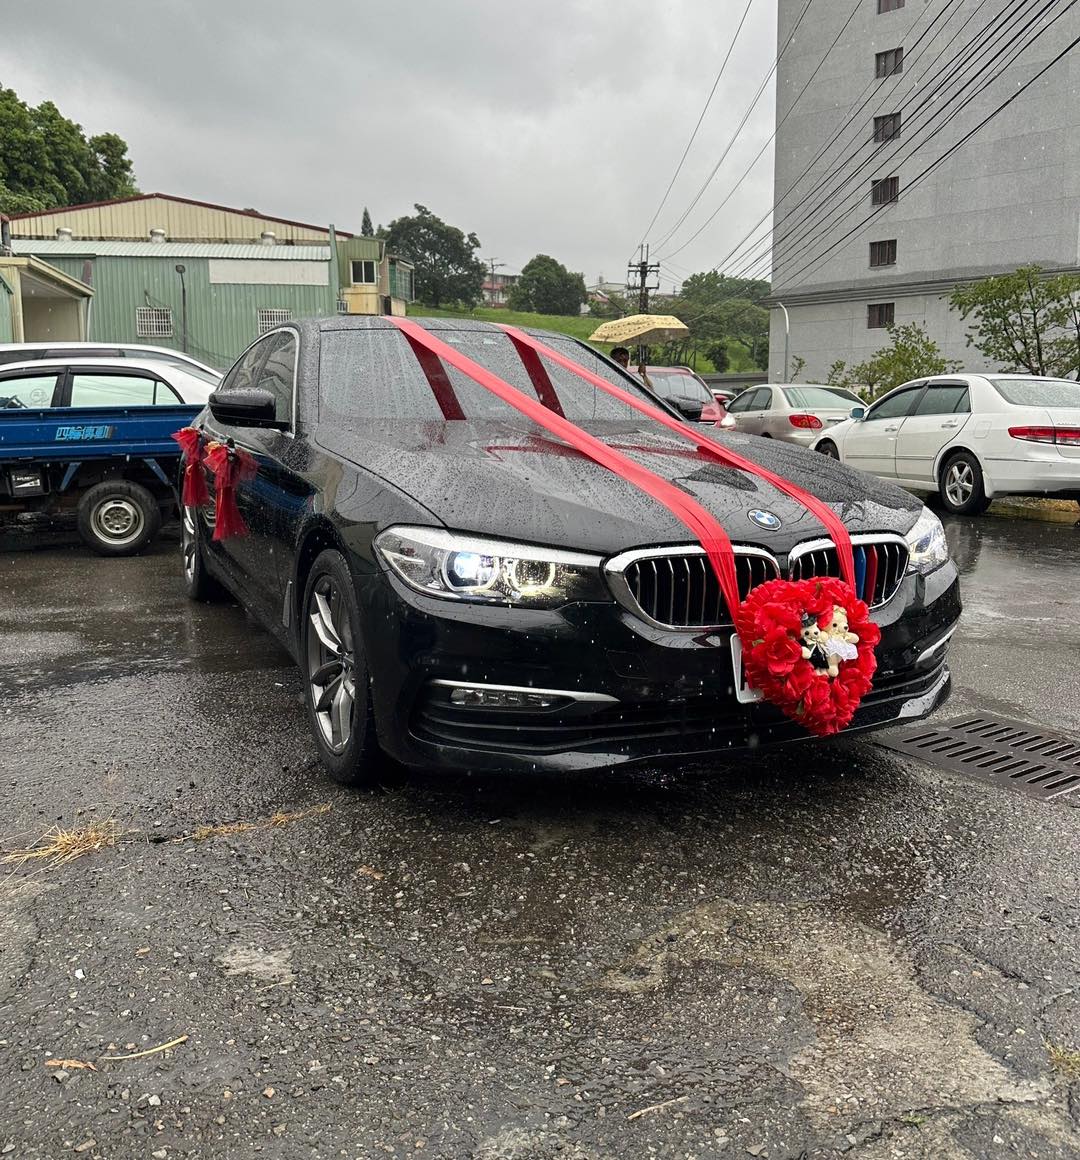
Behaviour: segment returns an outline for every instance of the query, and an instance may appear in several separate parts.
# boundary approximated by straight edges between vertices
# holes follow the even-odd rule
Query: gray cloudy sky
[[[127,139],[141,190],[165,192],[358,231],[364,204],[378,224],[409,211],[417,201],[481,239],[484,254],[517,269],[536,252],[548,252],[587,276],[622,280],[626,264],[661,197],[722,60],[743,7],[742,0],[333,0],[303,5],[247,0],[39,0],[22,6],[0,41],[0,81],[34,104],[48,97],[90,133],[111,130]],[[775,53],[775,7],[771,0],[756,0],[708,116],[653,236],[658,240],[695,193],[722,150]],[[771,150],[709,228],[667,265],[663,281],[715,265],[754,223],[771,199]],[[659,254],[682,241],[718,203],[772,130],[772,88],[686,227]]]

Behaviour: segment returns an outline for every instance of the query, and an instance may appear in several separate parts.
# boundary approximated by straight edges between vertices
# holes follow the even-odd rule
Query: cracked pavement
[[[175,540],[136,560],[103,560],[66,548],[0,553],[0,764],[6,849],[31,843],[49,828],[116,819],[125,831],[117,844],[55,868],[4,866],[0,884],[0,1157],[336,1157],[423,1156],[485,1160],[760,1157],[872,1160],[1080,1157],[1080,1046],[1079,802],[1046,803],[918,764],[861,738],[762,753],[731,763],[669,771],[554,777],[393,776],[378,793],[349,793],[329,783],[313,760],[296,674],[285,654],[234,605],[192,606],[182,598]],[[1080,735],[1074,659],[1080,642],[1075,527],[993,515],[947,527],[965,578],[966,611],[951,654],[957,690],[942,719],[977,706]],[[122,1061],[101,1057],[142,1053],[186,1035],[175,1048]],[[260,824],[234,832],[195,832],[240,821]]]

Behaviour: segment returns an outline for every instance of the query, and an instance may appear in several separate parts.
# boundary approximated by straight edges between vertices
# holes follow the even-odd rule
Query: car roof
[[[54,340],[45,342],[0,343],[0,351],[66,349],[145,351],[162,354],[188,362],[214,372],[213,367],[185,352],[173,348],[133,343],[100,341],[76,341]]]
[[[72,365],[94,369],[107,369],[120,371],[131,370],[142,370],[164,376],[174,372],[201,383],[203,380],[180,367],[172,364],[166,364],[150,359],[118,358],[114,356],[93,357],[77,355],[65,358],[39,359],[0,364],[0,372],[5,375],[9,372],[23,370],[59,370]]]

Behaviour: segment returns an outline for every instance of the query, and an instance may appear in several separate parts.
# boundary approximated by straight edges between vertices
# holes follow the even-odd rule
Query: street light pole
[[[188,350],[187,300],[185,277],[186,267],[182,264],[176,264],[175,269],[180,278],[181,286],[182,328],[182,349],[185,354]]]
[[[783,313],[785,329],[784,352],[783,373],[782,382],[787,383],[789,379],[790,325],[788,311],[782,302],[777,301],[777,304]]]

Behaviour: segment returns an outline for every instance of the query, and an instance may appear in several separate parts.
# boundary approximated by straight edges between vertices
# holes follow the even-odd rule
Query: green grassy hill
[[[409,315],[424,317],[466,318],[528,328],[546,329],[584,340],[604,321],[587,315],[562,316],[480,307],[470,311],[426,307],[416,302],[409,307]],[[744,345],[734,340],[729,340],[728,349],[731,371],[755,370]],[[714,369],[712,363],[702,355],[698,355],[696,368],[699,373],[711,373]],[[598,349],[609,352],[612,344],[596,343]]]

